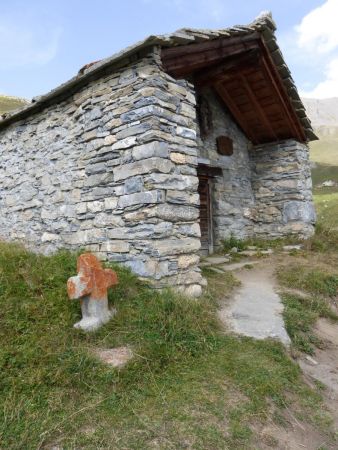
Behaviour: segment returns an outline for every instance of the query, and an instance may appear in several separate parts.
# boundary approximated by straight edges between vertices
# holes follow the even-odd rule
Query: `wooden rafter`
[[[239,76],[242,84],[250,100],[255,107],[256,110],[261,120],[264,124],[267,129],[270,132],[272,139],[278,140],[278,137],[274,130],[265,113],[264,110],[259,103],[254,93],[242,72]]]
[[[221,61],[230,56],[238,55],[250,49],[259,48],[259,43],[256,32],[251,35],[240,38],[221,39],[200,44],[192,44],[175,48],[166,49],[162,50],[162,60],[165,70],[172,75],[176,77],[187,75],[197,70],[208,67]]]
[[[298,117],[295,113],[291,104],[290,98],[286,91],[285,87],[276,68],[271,56],[263,40],[261,40],[260,44],[263,51],[264,58],[262,58],[263,68],[263,73],[267,76],[274,88],[275,92],[283,106],[283,113],[288,122],[295,134],[296,138],[301,141],[306,141],[305,133],[303,127],[300,122]]]
[[[244,36],[218,38],[205,42],[162,49],[162,60],[164,68],[169,74],[176,78],[192,77],[197,89],[201,89],[207,86],[213,87],[249,139],[256,144],[288,138],[294,138],[300,141],[306,141],[306,135],[302,124],[294,109],[292,102],[270,53],[260,33],[254,32]]]
[[[194,76],[194,81],[196,86],[201,87],[209,86],[229,78],[229,73],[235,71],[240,71],[245,69],[257,63],[259,59],[259,49],[251,49],[236,56],[232,56],[226,59],[220,63],[207,68],[196,72]]]
[[[227,48],[237,44],[241,44],[255,40],[257,42],[260,38],[260,34],[256,32],[251,33],[243,36],[233,37],[225,37],[205,42],[193,44],[182,45],[170,48],[166,48],[162,50],[162,59],[165,61],[188,54],[195,53],[203,53],[209,50],[223,48]]]
[[[227,106],[233,116],[237,122],[249,139],[256,143],[255,137],[252,133],[251,129],[249,125],[245,119],[242,113],[232,99],[228,93],[225,87],[220,83],[214,86],[215,90]]]

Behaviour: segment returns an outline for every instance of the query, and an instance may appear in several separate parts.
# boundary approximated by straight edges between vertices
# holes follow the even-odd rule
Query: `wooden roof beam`
[[[277,95],[283,107],[283,114],[289,124],[291,129],[298,140],[302,142],[306,142],[306,137],[304,129],[297,116],[292,105],[288,94],[270,54],[270,53],[262,39],[259,44],[263,50],[262,66],[264,75],[269,79],[272,84]]]
[[[248,82],[242,72],[241,74],[240,72],[239,77],[244,88],[259,117],[262,122],[271,135],[273,141],[274,140],[279,140],[278,136],[275,132],[269,120],[266,116],[264,110],[259,103],[255,95]]]
[[[241,44],[255,40],[260,40],[260,33],[256,32],[251,33],[243,36],[231,37],[226,37],[215,39],[200,43],[195,43],[162,49],[162,57],[165,61],[188,54],[197,53],[203,53],[207,50],[215,49],[224,48],[237,44]]]
[[[231,56],[238,55],[246,51],[254,48],[259,50],[259,41],[257,37],[245,40],[237,40],[234,44],[231,39],[226,40],[222,39],[201,44],[192,44],[172,49],[166,49],[162,50],[162,60],[164,68],[166,71],[175,77],[185,76],[203,68],[213,65]],[[169,57],[165,54],[170,50],[180,51],[174,56]],[[204,45],[203,50],[195,51],[194,49],[194,45],[199,46]],[[184,47],[186,51],[181,51],[182,47]],[[216,47],[215,43],[219,43]]]
[[[259,57],[259,49],[252,49],[247,51],[236,56],[229,57],[222,62],[205,69],[199,71],[195,73],[194,78],[195,85],[198,87],[203,87],[212,85],[223,80],[229,79],[229,72],[241,70],[250,67],[250,65],[258,63]]]
[[[251,128],[244,118],[242,113],[229,95],[226,89],[221,83],[214,85],[216,91],[228,108],[235,119],[246,135],[254,144],[258,143],[251,131]]]

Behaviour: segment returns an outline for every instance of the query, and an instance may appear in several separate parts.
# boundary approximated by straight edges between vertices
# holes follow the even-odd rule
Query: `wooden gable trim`
[[[305,142],[307,140],[304,129],[300,122],[298,117],[295,112],[291,103],[291,101],[280,75],[273,61],[269,51],[263,39],[259,42],[263,52],[264,57],[262,59],[264,73],[268,76],[274,88],[276,93],[284,108],[284,115],[291,127],[294,131],[295,135],[294,137],[301,141]]]
[[[245,36],[233,38],[223,38],[203,43],[186,45],[167,49],[163,49],[161,54],[164,70],[173,76],[178,77],[188,75],[197,70],[217,63],[231,56],[237,55],[254,48],[259,49],[259,34],[255,32]]]

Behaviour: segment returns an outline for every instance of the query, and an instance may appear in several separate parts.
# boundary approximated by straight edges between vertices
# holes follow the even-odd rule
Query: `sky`
[[[293,75],[301,95],[316,98],[338,97],[338,28],[336,24],[338,17],[338,0],[114,0],[0,0],[0,93],[28,98],[44,94],[75,75],[83,65],[109,56],[129,45],[152,34],[165,34],[184,27],[209,28],[225,28],[232,25],[249,23],[262,11],[270,10],[277,25],[277,36],[279,44]]]

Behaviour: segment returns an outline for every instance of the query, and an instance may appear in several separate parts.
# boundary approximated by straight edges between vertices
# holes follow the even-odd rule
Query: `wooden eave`
[[[188,78],[193,80],[198,91],[207,86],[212,87],[229,110],[236,121],[250,140],[256,145],[291,138],[295,139],[301,142],[306,142],[307,138],[304,128],[295,110],[286,88],[262,36],[259,32],[254,32],[240,36],[219,38],[211,41],[162,49],[162,61],[164,69],[175,78]]]

